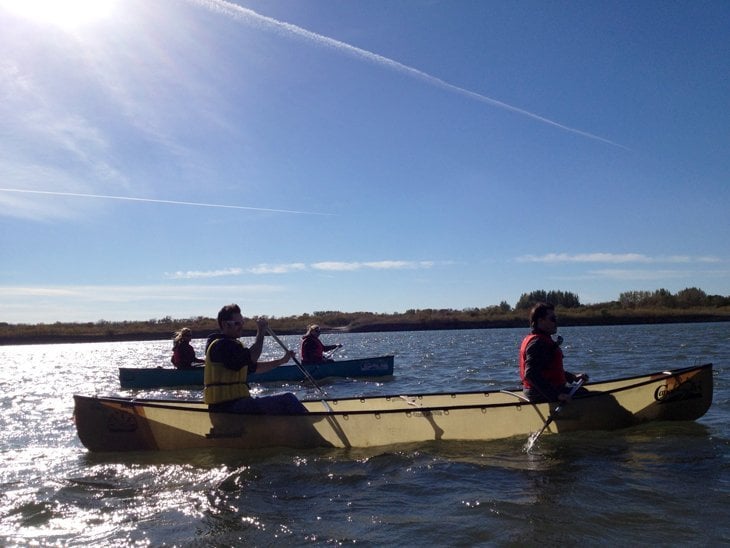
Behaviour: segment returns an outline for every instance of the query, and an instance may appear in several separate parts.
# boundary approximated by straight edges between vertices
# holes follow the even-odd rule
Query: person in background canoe
[[[302,337],[301,346],[301,358],[302,364],[314,364],[335,361],[330,358],[323,357],[324,352],[343,347],[341,344],[325,345],[319,340],[321,330],[318,324],[313,324],[308,327],[306,334]]]
[[[193,364],[202,364],[206,360],[196,357],[195,351],[190,342],[192,338],[192,333],[189,328],[185,327],[176,332],[173,343],[173,352],[171,361],[177,369],[190,369],[194,367]]]
[[[258,361],[263,350],[264,335],[268,327],[268,321],[264,318],[256,319],[257,331],[254,343],[249,348],[245,347],[239,339],[242,333],[244,321],[239,305],[234,304],[223,306],[216,317],[221,331],[213,334],[207,339],[204,378],[204,401],[212,411],[253,414],[276,414],[307,413],[306,409],[292,393],[288,393],[262,397],[251,397],[247,380],[247,374],[257,372],[267,372],[290,361],[296,354],[289,349],[281,358],[264,362]]]
[[[523,339],[520,349],[519,360],[519,369],[522,382],[524,395],[532,402],[538,402],[569,401],[571,388],[568,384],[581,379],[588,382],[588,375],[583,373],[577,375],[564,370],[563,363],[563,353],[560,347],[563,338],[558,336],[558,341],[553,340],[552,336],[557,332],[557,319],[553,305],[548,303],[537,303],[532,309],[530,315],[531,333]],[[582,387],[579,391],[585,391]]]

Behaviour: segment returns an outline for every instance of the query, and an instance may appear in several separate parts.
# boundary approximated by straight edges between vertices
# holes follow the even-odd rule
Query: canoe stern
[[[79,438],[84,446],[93,452],[114,451],[155,450],[159,449],[144,417],[140,416],[136,406],[122,402],[112,402],[91,397],[75,395],[74,418]]]

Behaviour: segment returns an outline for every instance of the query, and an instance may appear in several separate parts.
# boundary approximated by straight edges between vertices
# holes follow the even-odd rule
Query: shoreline
[[[417,322],[376,322],[344,327],[323,327],[322,333],[367,333],[405,331],[421,331],[522,328],[528,329],[527,320],[508,318],[501,320],[481,320],[473,321],[454,319]],[[139,331],[124,333],[112,333],[108,332],[98,334],[80,333],[76,335],[67,333],[35,335],[29,334],[0,336],[0,346],[118,342],[146,341],[151,340],[173,340],[170,331]],[[689,323],[709,323],[730,322],[730,316],[721,316],[698,313],[672,316],[655,316],[650,314],[626,316],[597,317],[561,316],[560,327],[668,324]],[[193,329],[193,339],[207,338],[216,329]],[[297,329],[276,328],[277,335],[301,335],[304,331]],[[242,337],[255,337],[255,331],[250,329],[243,332]]]

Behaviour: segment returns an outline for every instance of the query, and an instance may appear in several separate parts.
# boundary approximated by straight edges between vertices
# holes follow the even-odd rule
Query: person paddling
[[[306,334],[302,337],[301,346],[301,358],[302,364],[314,364],[335,361],[330,358],[324,357],[324,352],[330,351],[342,347],[342,344],[324,345],[319,339],[321,331],[320,326],[316,324],[313,324],[308,327]]]
[[[268,321],[264,318],[256,319],[257,332],[254,343],[249,348],[245,347],[239,339],[242,333],[244,321],[240,307],[234,303],[221,308],[217,318],[220,332],[212,334],[207,341],[206,350],[203,397],[210,411],[253,414],[296,414],[307,413],[306,409],[292,393],[286,393],[262,397],[252,397],[247,382],[248,373],[258,372],[263,373],[271,370],[290,361],[295,355],[293,351],[287,350],[281,358],[264,362],[258,361],[263,349],[264,336],[268,328]]]
[[[582,379],[584,383],[588,382],[588,375],[584,373],[576,374],[565,371],[563,365],[563,354],[560,344],[563,338],[559,337],[557,342],[551,336],[557,332],[557,319],[553,305],[548,303],[537,303],[532,309],[530,315],[531,333],[524,338],[520,347],[519,360],[519,371],[523,386],[523,394],[533,403],[539,402],[570,401],[572,387],[567,383],[572,383]],[[586,389],[580,388],[577,393],[584,393]]]
[[[173,352],[171,361],[177,369],[190,369],[194,367],[193,364],[202,364],[206,360],[196,357],[195,351],[190,342],[192,338],[192,331],[188,328],[184,326],[181,330],[175,333],[173,345]]]

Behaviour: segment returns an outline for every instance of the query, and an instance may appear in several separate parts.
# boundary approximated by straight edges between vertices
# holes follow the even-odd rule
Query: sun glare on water
[[[58,26],[67,30],[72,30],[91,23],[109,16],[117,0],[0,0],[0,8],[14,14],[40,23]]]

